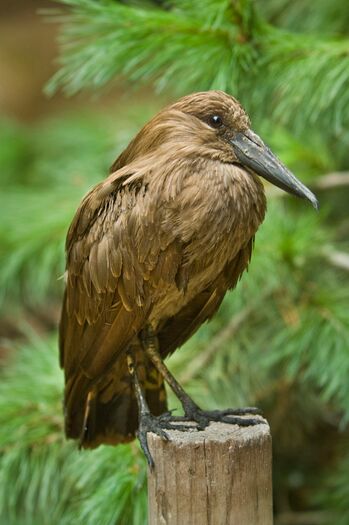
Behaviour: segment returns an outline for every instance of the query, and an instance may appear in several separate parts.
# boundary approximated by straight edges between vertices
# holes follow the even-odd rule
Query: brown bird
[[[152,460],[148,450],[146,434],[151,430],[167,438],[165,428],[171,428],[174,419],[195,421],[200,429],[217,420],[243,425],[259,423],[252,408],[209,412],[200,409],[183,390],[163,363],[163,359],[186,342],[202,324],[214,315],[228,290],[234,287],[249,263],[255,234],[265,215],[266,199],[259,175],[288,192],[307,199],[317,208],[316,197],[286,169],[250,127],[249,118],[237,100],[221,91],[209,91],[189,95],[162,110],[142,129],[113,164],[110,175],[86,195],[77,211],[69,230],[66,243],[67,261],[66,286],[60,328],[60,361],[65,373],[65,430],[68,438],[78,439],[83,448],[93,448],[103,443],[116,444],[133,440],[137,433],[150,465]],[[170,384],[184,406],[184,418],[174,418],[167,410],[164,380]]]

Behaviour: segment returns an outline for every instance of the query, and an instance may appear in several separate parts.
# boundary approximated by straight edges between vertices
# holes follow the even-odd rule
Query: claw
[[[154,462],[148,447],[147,434],[150,432],[154,433],[159,436],[166,441],[170,441],[169,435],[165,432],[164,428],[168,428],[168,414],[166,413],[160,416],[156,417],[149,413],[143,413],[140,417],[139,428],[137,432],[137,436],[139,440],[142,449],[146,457],[150,469],[154,469]]]
[[[159,416],[154,416],[148,412],[141,414],[139,428],[137,435],[142,449],[146,457],[150,469],[154,469],[154,462],[148,447],[147,434],[151,432],[156,434],[166,441],[170,441],[170,437],[165,430],[176,430],[186,432],[196,430],[203,430],[213,421],[237,425],[245,427],[261,424],[265,424],[265,420],[252,417],[247,418],[241,416],[260,414],[260,410],[254,407],[250,407],[233,409],[206,411],[202,410],[195,405],[187,408],[185,416],[173,416],[171,411],[165,413]],[[194,426],[189,424],[181,425],[181,422],[189,423],[193,421],[197,424]]]
[[[254,418],[245,418],[237,416],[227,417],[228,416],[223,416],[219,421],[230,424],[235,424],[241,426],[254,426],[260,424],[266,424],[265,420]]]
[[[153,470],[154,466],[154,461],[149,450],[148,446],[147,437],[147,433],[142,431],[143,430],[140,430],[136,432],[140,445],[147,460],[148,465],[151,470]]]
[[[221,410],[206,411],[202,410],[196,405],[189,405],[186,410],[184,418],[180,419],[183,421],[196,421],[198,430],[203,430],[208,426],[211,421],[224,422],[222,423],[235,424],[241,426],[252,426],[265,423],[262,419],[250,417],[248,418],[241,416],[250,415],[257,415],[261,413],[259,409],[255,407],[237,408]]]
[[[259,408],[255,407],[245,407],[241,408],[237,408],[227,409],[220,411],[216,411],[219,412],[225,415],[245,415],[249,414],[258,415],[262,415],[262,411]]]

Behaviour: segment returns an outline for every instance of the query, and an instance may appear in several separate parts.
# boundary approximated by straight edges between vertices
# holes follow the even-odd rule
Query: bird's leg
[[[149,466],[153,469],[154,463],[148,447],[147,438],[147,434],[149,431],[154,432],[165,440],[169,439],[168,435],[161,427],[156,417],[151,414],[143,391],[140,384],[135,366],[135,361],[129,352],[127,355],[127,363],[129,372],[132,379],[138,407],[139,415],[139,426],[137,434],[141,447],[146,457]]]
[[[261,413],[256,407],[250,407],[222,410],[204,411],[191,399],[165,365],[158,351],[158,342],[156,336],[149,327],[143,335],[143,345],[146,353],[154,365],[172,389],[182,404],[184,412],[184,417],[172,417],[172,421],[195,421],[200,429],[206,428],[211,421],[218,421],[226,423],[235,424],[242,426],[249,426],[263,423],[264,421],[259,418],[246,418],[240,416],[249,415],[255,415]],[[189,426],[184,429],[188,430]]]
[[[172,413],[168,412],[159,416],[155,416],[151,413],[137,374],[135,361],[130,353],[127,353],[127,362],[128,368],[132,381],[138,406],[139,416],[139,427],[137,432],[137,436],[150,468],[154,467],[153,459],[149,450],[147,439],[147,433],[152,432],[158,435],[165,440],[168,441],[169,437],[164,429],[182,429],[177,426],[172,425],[170,421]]]

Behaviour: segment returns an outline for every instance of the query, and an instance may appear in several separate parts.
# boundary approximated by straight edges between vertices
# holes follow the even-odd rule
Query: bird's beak
[[[318,201],[314,194],[293,175],[281,162],[262,141],[259,136],[250,130],[243,132],[237,132],[231,141],[236,156],[243,166],[249,168],[254,172],[285,191],[300,197],[308,199],[317,210],[318,208]]]

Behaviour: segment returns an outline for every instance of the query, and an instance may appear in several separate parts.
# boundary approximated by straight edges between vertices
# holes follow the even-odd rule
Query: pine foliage
[[[63,417],[61,403],[63,383],[57,360],[56,336],[44,341],[33,334],[28,334],[28,342],[16,350],[14,360],[4,372],[0,388],[0,522],[9,525],[67,525],[73,523],[84,525],[109,525],[117,523],[121,525],[143,525],[145,513],[145,465],[137,446],[122,446],[118,449],[110,447],[101,447],[93,453],[81,452],[71,443],[67,443],[63,437]],[[37,378],[41,383],[36,382],[33,378]]]
[[[124,98],[104,116],[91,111],[44,122],[29,128],[7,121],[0,122],[1,151],[0,298],[3,313],[15,312],[18,328],[25,332],[2,371],[0,390],[0,522],[12,525],[63,525],[67,524],[146,525],[145,461],[136,444],[81,452],[63,438],[62,399],[62,375],[57,362],[56,335],[38,336],[24,328],[25,313],[59,303],[64,269],[64,237],[74,212],[84,193],[106,175],[109,165],[143,123],[162,105],[162,100],[130,107]],[[169,360],[171,368],[203,407],[212,408],[253,404],[260,406],[271,423],[274,447],[275,508],[277,516],[287,508],[330,512],[329,522],[348,525],[349,456],[347,452],[349,411],[348,377],[349,365],[348,269],[333,264],[332,251],[348,255],[347,187],[320,192],[321,212],[316,214],[302,202],[270,191],[268,217],[258,232],[252,264],[235,291],[227,296],[217,316]],[[324,173],[348,169],[348,8],[343,0],[311,2],[306,0],[236,1],[211,0],[142,2],[102,0],[60,0],[63,7],[48,16],[62,20],[60,69],[46,90],[62,88],[71,95],[82,89],[97,90],[122,78],[123,85],[137,87],[143,82],[167,93],[166,99],[193,90],[221,88],[240,98],[255,119],[255,126],[298,177],[316,187]]]
[[[125,125],[125,110],[117,107],[118,125],[116,130],[114,119],[102,118],[95,114],[91,115],[81,114],[45,122],[34,129],[5,121],[0,124],[0,139],[1,143],[0,164],[3,176],[0,182],[0,205],[2,212],[2,220],[0,224],[0,308],[20,301],[29,304],[42,304],[50,293],[60,294],[62,288],[60,280],[64,272],[64,246],[65,236],[75,210],[84,194],[105,176],[113,160],[126,145],[136,130],[151,115],[152,107],[142,108],[135,106],[134,111],[139,113],[132,124]]]
[[[284,15],[299,19],[305,15],[306,20],[313,20],[310,2],[285,2],[255,3],[250,0],[175,0],[167,2],[149,3],[82,0],[61,0],[70,8],[68,14],[56,14],[55,18],[62,22],[60,69],[47,86],[49,93],[62,86],[69,95],[85,88],[99,89],[120,75],[136,84],[152,81],[159,91],[170,87],[181,94],[196,90],[219,89],[233,93],[256,115],[259,108],[282,122],[294,121],[295,127],[302,128],[306,122],[312,124],[319,123],[329,125],[336,134],[348,127],[349,111],[349,41],[342,18],[335,19],[334,14],[345,10],[343,1],[331,1],[331,10],[322,2],[323,10],[317,9],[323,18],[318,20],[317,32],[309,33],[306,25],[303,32],[291,30]],[[332,15],[332,32],[327,31],[327,18]]]

